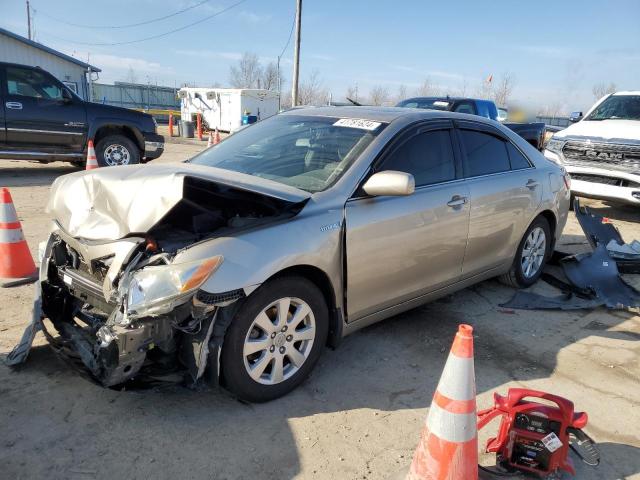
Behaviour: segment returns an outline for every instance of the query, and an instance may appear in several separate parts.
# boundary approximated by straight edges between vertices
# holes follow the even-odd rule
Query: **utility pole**
[[[295,33],[294,56],[292,87],[292,106],[295,107],[298,103],[298,94],[299,72],[300,47],[301,37],[301,20],[302,0],[297,0],[296,12],[295,27],[296,32]]]
[[[29,0],[26,0],[27,17],[28,25],[28,39],[32,41],[32,37],[31,20],[30,7]]]

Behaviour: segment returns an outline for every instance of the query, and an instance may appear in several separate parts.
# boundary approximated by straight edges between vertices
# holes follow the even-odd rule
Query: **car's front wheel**
[[[99,167],[137,164],[140,163],[140,151],[133,141],[123,135],[109,135],[97,141],[96,150],[96,155]]]
[[[517,288],[525,288],[534,284],[540,277],[549,254],[552,243],[548,221],[544,217],[540,216],[534,220],[525,233],[518,247],[515,258],[510,271],[502,276],[501,279],[504,283]]]
[[[277,398],[291,391],[307,377],[317,361],[326,342],[328,331],[328,309],[322,293],[313,283],[302,277],[287,276],[275,279],[263,285],[247,299],[234,318],[226,334],[221,356],[222,372],[226,387],[240,398],[251,402],[263,402]]]

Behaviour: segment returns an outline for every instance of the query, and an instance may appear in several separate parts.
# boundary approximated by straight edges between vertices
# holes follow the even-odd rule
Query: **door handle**
[[[18,110],[21,110],[23,107],[22,103],[18,102],[6,102],[5,104],[6,108]]]
[[[526,187],[530,189],[530,190],[534,190],[539,184],[540,183],[532,179],[529,179],[526,185]]]
[[[467,203],[467,197],[462,196],[458,195],[454,195],[448,203],[447,201],[447,205],[454,208],[459,207]]]

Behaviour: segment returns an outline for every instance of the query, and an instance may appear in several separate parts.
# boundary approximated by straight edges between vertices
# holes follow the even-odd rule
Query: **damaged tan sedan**
[[[101,384],[114,387],[144,376],[160,379],[169,373],[184,375],[188,382],[218,382],[246,401],[267,401],[289,392],[307,377],[325,346],[336,346],[342,337],[357,329],[485,279],[500,275],[515,287],[535,283],[567,220],[570,181],[562,168],[548,160],[518,136],[497,123],[478,117],[447,112],[355,107],[290,110],[243,130],[184,163],[108,168],[62,176],[53,184],[49,206],[54,226],[44,249],[40,273],[41,311],[37,308],[22,342],[9,357],[10,364],[24,361],[35,332],[42,328],[56,351],[75,360]]]

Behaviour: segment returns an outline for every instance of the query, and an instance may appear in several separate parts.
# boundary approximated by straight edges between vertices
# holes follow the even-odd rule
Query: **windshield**
[[[364,120],[295,115],[276,115],[232,135],[219,144],[194,157],[190,162],[243,173],[271,180],[301,189],[311,193],[325,190],[335,183],[384,127],[382,123]]]
[[[397,107],[414,108],[448,111],[451,107],[451,104],[447,100],[435,98],[415,98],[413,99],[408,99],[401,102],[396,105]]]
[[[605,100],[592,111],[585,119],[594,121],[613,119],[630,120],[640,120],[640,95],[612,95]]]

